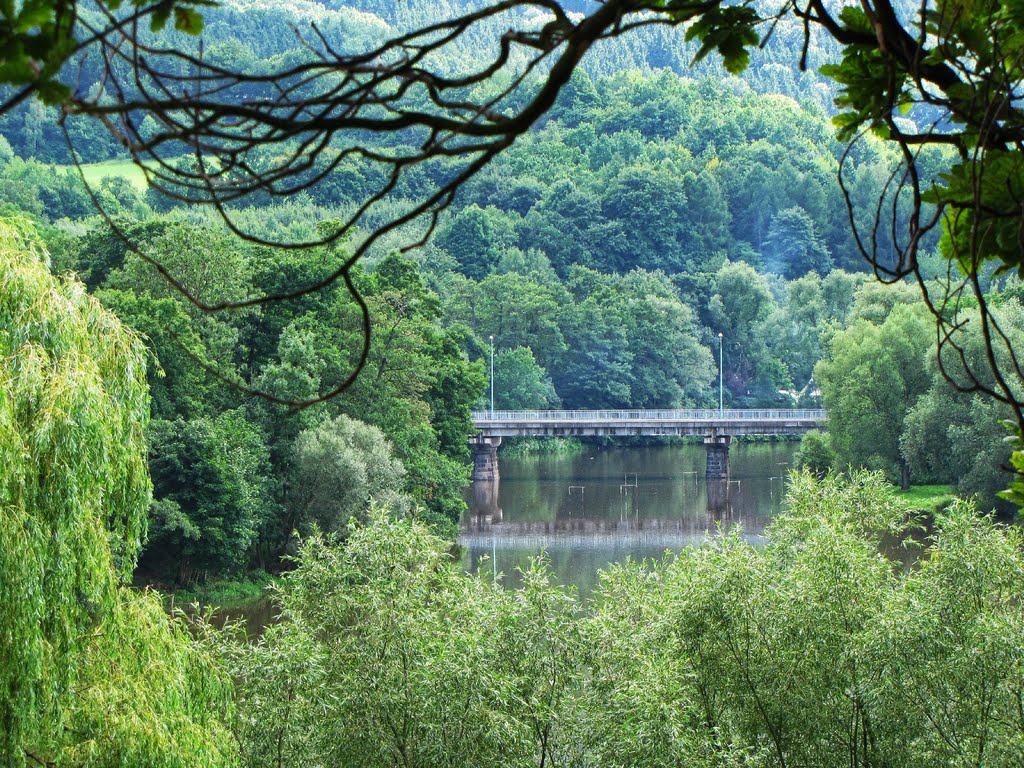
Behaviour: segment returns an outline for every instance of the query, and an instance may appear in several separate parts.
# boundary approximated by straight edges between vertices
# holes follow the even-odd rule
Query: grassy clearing
[[[82,165],[82,171],[89,185],[95,187],[106,177],[122,177],[143,193],[148,187],[144,172],[130,160],[112,160]],[[63,166],[67,168],[72,168],[72,166]]]
[[[906,491],[897,491],[897,495],[909,503],[913,508],[928,512],[932,512],[947,506],[955,497],[955,488],[950,485],[920,485],[912,487]]]
[[[195,603],[203,605],[211,604],[221,607],[230,607],[250,603],[263,597],[267,586],[275,582],[275,577],[266,572],[256,571],[241,579],[225,579],[211,580],[203,584],[186,589],[176,590],[167,596],[168,600],[172,599],[177,606]]]

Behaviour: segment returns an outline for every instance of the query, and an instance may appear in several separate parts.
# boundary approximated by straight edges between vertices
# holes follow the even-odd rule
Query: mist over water
[[[734,444],[730,450],[731,480],[728,485],[705,482],[705,449],[700,445],[636,447],[585,447],[580,453],[519,458],[501,457],[499,483],[476,482],[467,491],[468,511],[462,522],[463,566],[470,571],[500,572],[505,586],[517,586],[522,580],[516,568],[526,567],[530,558],[546,551],[558,582],[576,587],[584,599],[596,588],[598,570],[614,562],[659,558],[668,552],[700,544],[719,529],[740,525],[744,538],[759,542],[768,523],[780,509],[785,476],[791,465],[797,442]]]

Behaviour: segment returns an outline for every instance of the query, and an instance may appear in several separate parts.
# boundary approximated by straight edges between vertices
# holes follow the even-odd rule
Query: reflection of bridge
[[[824,425],[826,417],[824,410],[690,409],[684,410],[499,411],[477,412],[473,414],[474,426],[480,432],[470,439],[474,450],[474,480],[498,478],[497,448],[504,437],[648,436],[702,436],[707,450],[707,477],[713,479],[729,478],[728,450],[731,437],[741,435],[797,435]]]

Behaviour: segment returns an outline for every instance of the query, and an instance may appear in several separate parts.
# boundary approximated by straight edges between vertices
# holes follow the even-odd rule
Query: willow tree
[[[131,591],[125,586],[144,535],[151,489],[145,457],[144,429],[150,412],[143,341],[87,295],[83,284],[50,275],[46,254],[30,225],[22,220],[0,219],[0,634],[0,765],[210,765],[230,762],[231,746],[222,723],[230,700],[230,686],[184,628],[167,617],[155,596]]]

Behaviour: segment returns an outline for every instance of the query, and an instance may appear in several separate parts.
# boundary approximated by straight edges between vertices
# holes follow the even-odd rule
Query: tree
[[[537,364],[532,351],[529,347],[516,347],[497,351],[495,355],[494,372],[496,391],[495,407],[500,410],[532,410],[556,408],[561,404],[550,377],[544,369]]]
[[[494,208],[481,209],[474,204],[461,211],[447,224],[440,229],[435,242],[455,258],[463,274],[479,280],[493,272],[505,251],[515,246],[518,241],[514,219]]]
[[[836,456],[830,445],[828,434],[817,430],[810,430],[802,438],[793,463],[796,468],[807,470],[819,478],[823,478],[836,466]]]
[[[294,530],[307,535],[314,524],[325,533],[342,532],[350,519],[364,515],[371,504],[386,505],[397,514],[408,511],[408,502],[401,495],[405,471],[400,461],[393,457],[390,444],[378,428],[341,415],[300,433],[293,446],[287,503],[289,512],[286,518],[286,535]]]
[[[762,248],[764,268],[768,271],[778,273],[789,279],[794,279],[811,272],[824,276],[832,269],[832,259],[827,247],[819,238],[815,230],[814,223],[804,210],[796,206],[781,211],[772,219]]]
[[[821,386],[824,403],[829,412],[829,442],[834,450],[838,467],[865,468],[884,471],[892,480],[898,480],[903,488],[909,487],[910,467],[899,450],[906,417],[930,383],[924,362],[932,339],[924,308],[897,305],[880,325],[860,319],[833,337],[828,354],[815,368],[815,379]]]
[[[487,276],[479,285],[480,295],[473,325],[482,339],[493,334],[498,344],[504,347],[530,347],[542,368],[554,367],[567,348],[559,320],[568,295],[560,284],[541,284],[533,278],[514,273]]]
[[[688,200],[684,182],[670,171],[658,168],[637,166],[627,168],[610,180],[601,198],[601,212],[604,223],[591,230],[594,267],[602,271],[626,272],[632,267],[654,270],[679,271],[694,261],[694,245],[689,242],[689,230],[685,216]]]
[[[760,323],[769,316],[775,305],[765,278],[744,262],[726,262],[715,275],[715,291],[707,305],[711,329],[721,331],[726,348],[725,357],[728,362],[726,373],[729,389],[738,397],[743,398],[753,393],[763,398],[766,393],[774,393],[782,385],[790,383],[781,379],[785,374],[780,363],[770,355],[762,337],[757,332]]]
[[[802,389],[810,383],[814,366],[821,357],[821,339],[836,322],[829,317],[825,302],[822,281],[814,272],[786,284],[786,304],[771,313],[758,328],[758,333],[771,353],[784,364],[794,388]]]
[[[168,562],[174,565],[178,582],[186,583],[205,578],[208,573],[236,573],[244,567],[259,532],[274,513],[268,486],[270,474],[268,449],[258,428],[247,420],[240,409],[186,421],[154,421],[150,433],[151,446],[150,469],[154,484],[153,520],[143,566],[167,568]]]
[[[900,448],[908,463],[932,482],[955,483],[960,494],[978,499],[979,506],[990,507],[997,503],[996,496],[1007,487],[1009,480],[1008,461],[1011,450],[1004,439],[1002,423],[1012,416],[1007,407],[977,393],[962,392],[939,373],[937,362],[928,366],[931,384],[906,417],[904,432],[900,439]],[[1014,347],[1024,344],[1024,311],[1015,297],[997,297],[998,306],[993,309]],[[961,361],[947,350],[944,362],[946,373],[956,381],[966,379],[964,369],[967,365],[980,369],[978,357],[985,354],[983,339],[975,338],[964,344],[965,360]]]
[[[450,555],[448,545],[415,521],[397,520],[378,509],[343,542],[307,538],[280,589],[281,619],[258,640],[206,630],[237,679],[239,716],[232,722],[244,765],[444,765],[460,766],[616,765],[665,767],[897,765],[918,768],[940,764],[1016,765],[1024,758],[1019,703],[1024,655],[1019,639],[1024,562],[1020,533],[961,503],[936,515],[928,533],[880,475],[861,473],[845,478],[796,472],[790,477],[786,513],[773,520],[764,540],[753,545],[734,532],[658,561],[621,563],[606,569],[585,613],[571,595],[553,585],[543,559],[523,569],[523,587],[512,590],[490,581],[490,568],[467,574]],[[925,548],[918,567],[907,568],[888,541],[918,539]]]
[[[454,766],[549,764],[560,743],[561,720],[571,711],[568,693],[576,683],[580,650],[577,601],[550,582],[550,571],[539,565],[524,573],[525,588],[512,592],[467,575],[449,555],[449,545],[416,522],[394,520],[378,509],[367,523],[354,526],[343,546],[331,546],[319,535],[305,541],[281,594],[284,622],[269,629],[257,646],[238,639],[222,643],[238,685],[241,715],[235,728],[246,766],[325,764],[375,766],[442,764]]]
[[[629,406],[644,408],[659,408],[689,406],[706,401],[716,370],[711,351],[699,342],[699,329],[692,310],[681,301],[675,289],[664,274],[634,270],[617,281],[616,294],[609,303],[626,330],[626,343],[632,357],[632,376]]]
[[[51,277],[40,241],[27,221],[1,220],[0,229],[0,411],[0,582],[0,763],[11,766],[60,764],[149,765],[216,764],[232,760],[233,747],[226,726],[231,686],[180,624],[168,620],[156,597],[126,588],[146,527],[150,495],[143,437],[150,410],[145,383],[146,355],[140,338],[126,329],[76,282]]]

